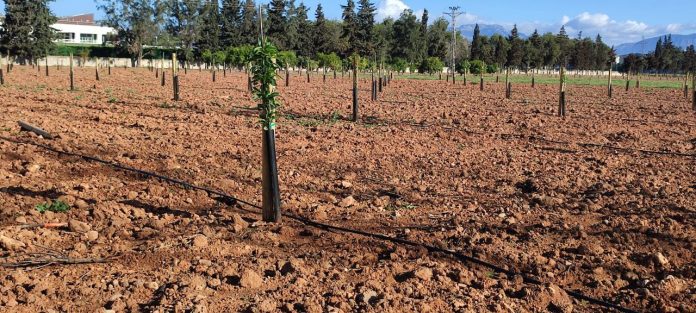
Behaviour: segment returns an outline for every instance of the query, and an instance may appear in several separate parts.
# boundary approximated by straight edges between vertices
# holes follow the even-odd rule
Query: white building
[[[112,41],[109,39],[117,33],[113,28],[101,26],[96,24],[94,18],[94,14],[84,14],[80,15],[60,18],[52,27],[57,30],[58,42],[73,44],[88,44],[99,45]]]

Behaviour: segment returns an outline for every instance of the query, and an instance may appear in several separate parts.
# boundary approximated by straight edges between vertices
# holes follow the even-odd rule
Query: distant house
[[[100,45],[111,42],[117,31],[112,28],[97,25],[94,19],[94,14],[83,14],[79,15],[60,18],[52,27],[57,30],[57,42],[72,44]]]

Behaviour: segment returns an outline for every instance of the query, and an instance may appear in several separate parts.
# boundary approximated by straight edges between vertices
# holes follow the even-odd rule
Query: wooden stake
[[[559,90],[559,101],[558,116],[563,117],[565,116],[565,112],[566,108],[565,107],[566,103],[565,96],[565,84],[564,69],[563,65],[560,69]]]
[[[613,64],[614,63],[610,64],[609,72],[607,90],[609,99],[610,97],[611,99],[613,95],[612,76],[612,70]]]
[[[507,87],[509,82],[509,78],[510,70],[509,68],[506,68],[505,82],[505,86]]]
[[[177,73],[177,57],[176,53],[172,53],[172,69],[173,89],[174,101],[179,101],[179,79]]]
[[[74,79],[73,60],[73,55],[74,54],[70,53],[70,64],[69,62],[70,67],[70,71],[69,75],[70,79],[70,91],[74,91]]]
[[[45,59],[45,76],[48,77],[49,75],[49,69],[48,58],[48,54]]]
[[[696,110],[696,74],[692,74],[692,108],[695,112]]]
[[[358,56],[353,56],[353,70],[352,74],[353,78],[353,92],[352,96],[353,96],[352,118],[353,122],[357,122],[358,120],[359,114],[358,116],[359,111],[358,94],[358,83],[357,74]]]
[[[0,55],[0,85],[4,85],[4,77],[3,68],[2,59],[2,55]]]

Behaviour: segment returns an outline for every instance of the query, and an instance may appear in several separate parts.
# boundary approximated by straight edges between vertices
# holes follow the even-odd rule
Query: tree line
[[[47,55],[53,46],[55,37],[55,30],[50,26],[57,21],[56,16],[52,13],[48,5],[51,0],[5,0],[5,15],[0,27],[0,52],[18,57],[23,62],[26,60],[32,61]]]
[[[526,40],[521,37],[515,24],[509,36],[505,37],[497,34],[490,37],[480,35],[480,27],[476,24],[471,47],[470,59],[482,61],[488,66],[486,70],[490,72],[503,67],[527,70],[531,69],[542,69],[553,68],[557,66],[564,66],[579,70],[607,70],[616,57],[613,49],[603,42],[601,35],[597,35],[594,40],[583,36],[581,31],[576,38],[571,39],[567,33],[563,25],[558,34],[546,33],[542,35],[536,30]]]
[[[621,70],[633,74],[649,72],[652,73],[676,73],[680,72],[685,73],[696,73],[696,50],[693,44],[682,51],[679,47],[675,46],[670,35],[658,39],[654,52],[646,54],[630,54],[625,57],[621,65]]]
[[[541,34],[535,30],[531,36],[523,39],[515,25],[508,36],[501,35],[483,36],[477,24],[471,43],[455,31],[457,47],[451,47],[452,28],[449,22],[441,16],[431,21],[427,10],[417,17],[412,10],[404,10],[398,18],[387,18],[380,22],[376,21],[376,7],[370,0],[345,0],[340,20],[328,20],[320,3],[313,11],[302,2],[298,5],[295,0],[272,0],[264,7],[261,15],[255,0],[98,0],[98,7],[104,14],[103,24],[116,30],[115,45],[139,64],[143,58],[160,58],[155,55],[146,55],[148,46],[164,47],[177,52],[182,62],[204,62],[208,64],[227,64],[233,66],[246,66],[253,46],[258,43],[259,17],[264,20],[266,35],[280,51],[279,58],[284,67],[327,68],[337,70],[351,65],[346,61],[353,55],[361,56],[360,68],[385,65],[396,71],[415,70],[428,73],[441,72],[451,61],[454,49],[456,71],[476,73],[495,72],[503,68],[526,70],[557,68],[561,66],[579,70],[607,70],[616,57],[613,48],[604,43],[600,34],[592,39],[580,33],[571,39],[563,26],[557,34],[549,33]],[[0,48],[15,55],[32,59],[46,55],[52,46],[55,35],[50,25],[57,20],[47,5],[52,0],[6,0],[5,26],[0,34]],[[673,45],[669,36],[659,42],[654,53],[646,55],[629,55],[619,69],[629,71],[694,71],[694,47],[682,51]]]

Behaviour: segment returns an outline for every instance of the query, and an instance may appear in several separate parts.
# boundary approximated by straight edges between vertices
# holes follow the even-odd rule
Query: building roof
[[[96,25],[94,18],[94,14],[92,13],[88,13],[86,14],[76,15],[74,16],[62,17],[58,19],[57,24],[62,24],[85,25]]]

